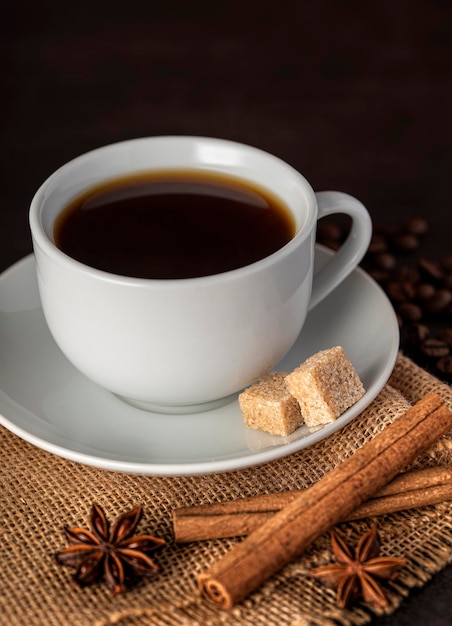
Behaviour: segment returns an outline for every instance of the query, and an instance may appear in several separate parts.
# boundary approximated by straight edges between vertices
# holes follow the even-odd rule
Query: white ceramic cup
[[[160,412],[194,412],[216,406],[272,369],[292,347],[303,325],[308,311],[333,290],[359,263],[366,251],[371,237],[371,220],[364,206],[355,198],[339,192],[314,193],[306,179],[288,164],[267,153],[245,145],[211,138],[170,136],[137,139],[106,146],[78,157],[60,168],[44,182],[33,198],[30,209],[30,222],[42,308],[51,333],[66,357],[89,379],[137,406]],[[56,217],[76,197],[99,182],[136,172],[178,168],[224,173],[268,189],[292,211],[296,225],[296,234],[290,242],[273,254],[247,266],[220,274],[198,278],[165,280],[133,278],[110,274],[82,264],[59,250],[54,243],[53,230]],[[333,213],[345,213],[353,219],[349,238],[313,282],[314,250],[317,219]]]

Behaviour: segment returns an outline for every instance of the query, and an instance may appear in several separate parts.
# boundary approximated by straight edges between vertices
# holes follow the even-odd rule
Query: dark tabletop
[[[304,173],[316,190],[337,189],[355,195],[368,207],[375,224],[392,224],[413,216],[426,216],[431,224],[421,253],[437,259],[452,250],[450,193],[452,164],[452,6],[449,0],[395,0],[372,3],[356,0],[248,2],[244,0],[198,2],[192,1],[166,2],[159,0],[120,3],[98,1],[69,3],[41,2],[4,2],[0,21],[2,61],[1,100],[0,271],[31,252],[27,210],[34,191],[54,169],[83,152],[108,143],[140,136],[170,134],[208,135],[245,142],[276,154]],[[421,589],[415,590],[394,615],[374,621],[377,626],[444,626],[451,623],[452,567],[448,566]]]

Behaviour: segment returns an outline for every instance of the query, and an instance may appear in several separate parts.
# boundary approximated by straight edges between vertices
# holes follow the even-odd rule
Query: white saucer
[[[342,346],[359,374],[366,390],[365,396],[334,423],[313,431],[303,426],[289,437],[280,438],[248,429],[244,426],[236,398],[228,405],[204,413],[185,415],[166,415],[147,412],[128,405],[89,381],[66,360],[49,334],[40,306],[33,256],[28,256],[0,275],[0,423],[20,437],[37,446],[62,457],[86,464],[112,470],[153,475],[187,475],[235,470],[271,461],[290,454],[323,439],[350,421],[370,403],[382,388],[392,372],[399,346],[399,331],[393,308],[380,287],[360,268],[310,313],[296,344],[275,370],[290,371],[314,352],[336,345]],[[331,253],[317,247],[316,265],[320,266]]]

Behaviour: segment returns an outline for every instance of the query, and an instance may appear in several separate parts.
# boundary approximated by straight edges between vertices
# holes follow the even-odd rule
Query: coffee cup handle
[[[372,223],[369,213],[362,203],[355,198],[343,192],[327,191],[316,193],[318,208],[318,220],[328,215],[339,213],[349,215],[352,220],[351,230],[347,238],[341,247],[314,276],[311,298],[309,306],[309,311],[313,308],[341,283],[358,265],[367,251],[372,233]]]

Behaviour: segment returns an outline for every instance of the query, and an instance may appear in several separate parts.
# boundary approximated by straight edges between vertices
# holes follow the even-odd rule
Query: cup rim
[[[240,142],[204,136],[184,135],[158,135],[125,140],[104,145],[85,152],[64,163],[45,179],[35,193],[31,201],[29,211],[29,224],[33,241],[49,258],[66,268],[109,282],[139,287],[157,286],[164,288],[200,285],[212,283],[227,282],[241,276],[245,276],[262,271],[287,256],[310,235],[317,219],[317,203],[315,194],[310,184],[305,177],[292,166],[269,152]],[[101,270],[83,263],[68,255],[58,248],[45,231],[42,221],[42,208],[48,188],[55,179],[88,157],[92,157],[112,149],[130,146],[135,144],[155,141],[208,142],[213,144],[233,147],[263,156],[276,162],[300,181],[304,188],[307,210],[306,220],[289,242],[271,254],[247,265],[223,272],[199,277],[170,279],[142,278],[118,274]]]

